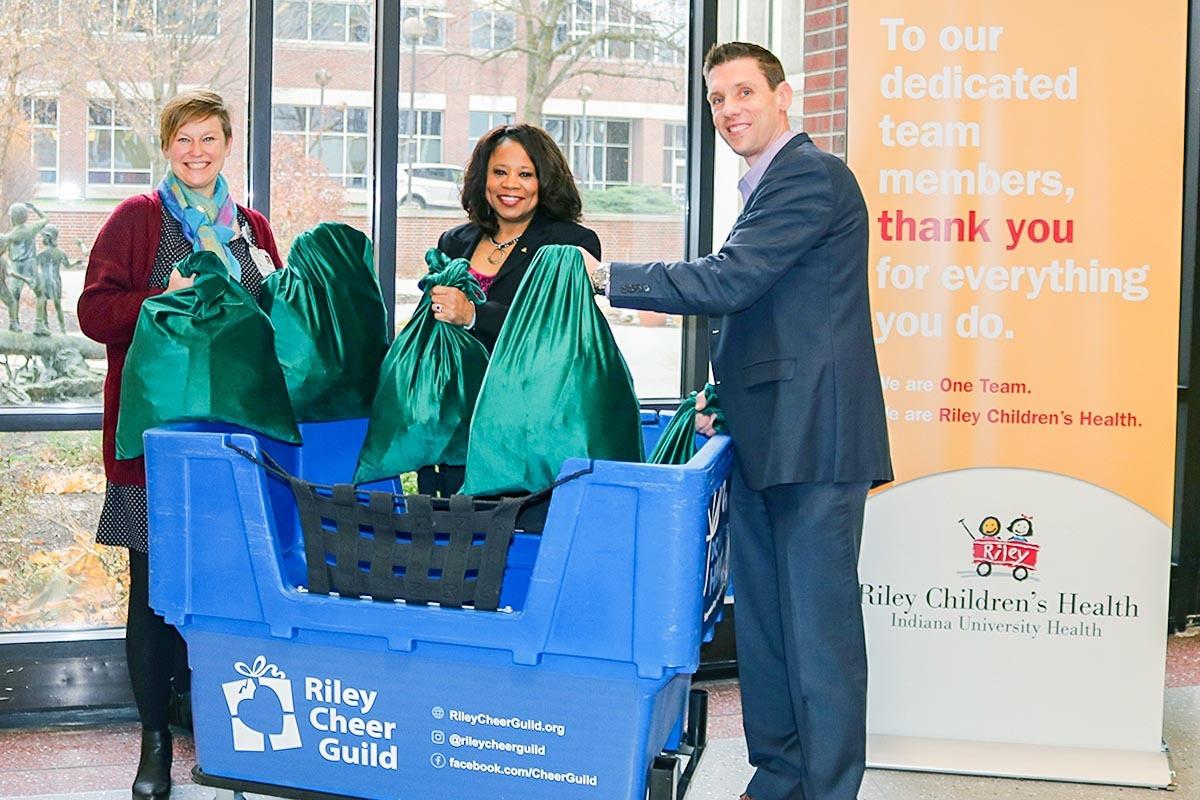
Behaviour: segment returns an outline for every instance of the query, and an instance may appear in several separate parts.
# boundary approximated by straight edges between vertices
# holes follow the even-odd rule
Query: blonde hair
[[[230,113],[225,100],[218,94],[209,90],[197,89],[180,93],[167,102],[160,113],[160,145],[165,151],[176,132],[184,125],[190,122],[216,116],[220,122],[227,143],[232,137],[232,129]]]

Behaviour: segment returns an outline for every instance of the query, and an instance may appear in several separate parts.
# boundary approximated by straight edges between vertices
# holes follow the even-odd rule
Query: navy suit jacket
[[[498,336],[523,277],[538,249],[545,244],[577,245],[587,250],[597,258],[601,258],[601,249],[598,237],[592,230],[571,221],[557,219],[539,210],[502,265],[487,293],[487,301],[476,309],[476,323],[470,332],[484,344],[489,353],[493,351]],[[445,231],[439,239],[438,249],[450,257],[470,259],[483,235],[482,230],[473,223],[467,223]]]
[[[885,412],[870,315],[867,272],[868,220],[865,203],[854,176],[842,161],[818,149],[806,134],[796,135],[773,158],[719,252],[693,261],[611,264],[609,298],[615,306],[711,316],[711,357],[719,394],[744,480],[753,491],[781,484],[812,482],[886,482],[892,479]]]

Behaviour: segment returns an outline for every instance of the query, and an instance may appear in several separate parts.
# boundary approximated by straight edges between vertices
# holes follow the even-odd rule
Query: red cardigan
[[[142,458],[117,461],[115,457],[115,435],[118,413],[122,371],[143,300],[164,290],[148,287],[162,231],[162,202],[156,193],[132,196],[118,205],[99,232],[92,248],[77,311],[81,330],[88,337],[106,346],[108,366],[104,387],[103,420],[103,455],[106,477],[112,484],[145,485],[144,462]],[[251,227],[256,244],[270,255],[277,269],[282,265],[268,220],[259,213],[239,206]]]

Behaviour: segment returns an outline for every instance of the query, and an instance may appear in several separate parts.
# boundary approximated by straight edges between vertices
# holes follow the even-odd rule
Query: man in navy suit
[[[736,592],[736,633],[746,739],[754,774],[743,796],[759,800],[854,800],[864,773],[867,668],[857,567],[867,489],[892,479],[884,406],[870,318],[867,269],[868,215],[857,181],[842,161],[819,150],[805,134],[790,131],[786,112],[794,96],[777,57],[757,45],[734,42],[715,46],[706,55],[704,72],[713,121],[719,134],[750,168],[739,184],[745,207],[718,253],[676,263],[600,263],[584,254],[594,283],[615,306],[710,316],[712,365],[736,452],[731,511],[732,560]],[[697,428],[711,433],[700,414]]]

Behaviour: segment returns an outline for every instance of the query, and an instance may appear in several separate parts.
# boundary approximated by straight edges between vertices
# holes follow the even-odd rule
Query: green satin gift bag
[[[682,402],[660,437],[647,463],[679,465],[684,464],[697,453],[695,422],[697,392],[693,391]],[[720,409],[715,387],[710,383],[703,388],[706,401],[705,413],[711,413],[714,417],[714,428],[721,433],[725,433],[724,412]]]
[[[463,494],[490,495],[538,491],[552,485],[564,460],[571,457],[637,462],[643,459],[639,406],[629,371],[607,321],[595,303],[594,293],[577,247],[550,244],[539,249],[521,283],[499,335],[476,407],[471,429]]]
[[[485,298],[465,259],[451,259],[432,247],[425,255],[429,271],[420,284],[424,292],[410,320],[394,340],[383,363],[378,389],[371,408],[367,432],[354,477],[355,483],[389,478],[433,464],[461,465],[466,462],[469,425],[476,400],[488,366],[488,355],[484,346],[462,327],[434,319],[428,290],[434,285],[456,287],[477,305]]]
[[[386,309],[374,271],[372,243],[364,233],[342,223],[322,223],[294,239],[285,269],[273,272],[263,280],[262,305],[277,332],[276,351],[284,374],[296,419],[300,422],[333,420],[367,416],[378,385],[380,366],[388,349]]]
[[[149,428],[172,422],[203,421],[232,423],[292,444],[302,441],[288,399],[284,377],[275,355],[273,327],[254,299],[240,284],[230,281],[224,260],[212,252],[204,251],[190,255],[174,267],[183,275],[196,277],[193,286],[147,298],[142,306],[123,369],[115,445],[117,459],[137,458],[143,454],[142,434]]]

